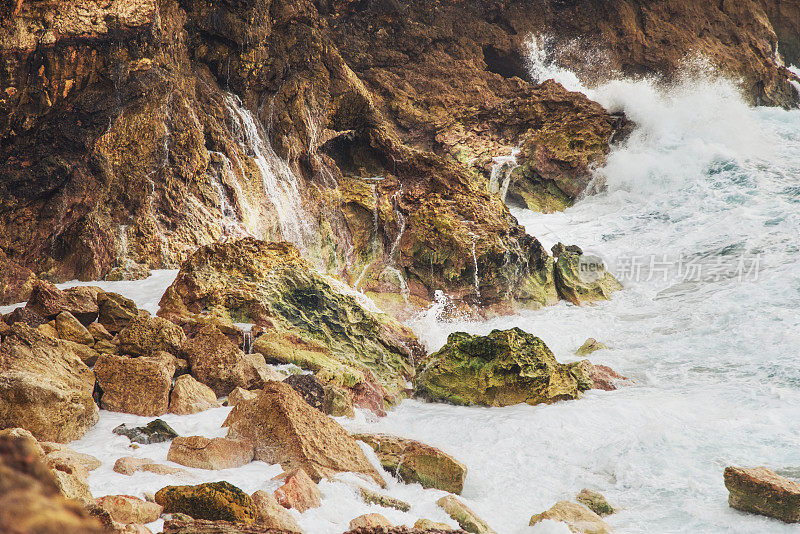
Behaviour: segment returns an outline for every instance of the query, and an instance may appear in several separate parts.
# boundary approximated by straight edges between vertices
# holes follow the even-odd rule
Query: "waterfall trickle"
[[[500,194],[501,200],[505,201],[508,191],[513,171],[518,167],[517,156],[520,152],[520,148],[512,148],[509,156],[498,156],[493,158],[493,164],[490,175],[489,191],[494,194]]]

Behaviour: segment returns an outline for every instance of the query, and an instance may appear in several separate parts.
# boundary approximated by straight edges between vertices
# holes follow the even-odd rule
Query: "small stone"
[[[219,470],[240,467],[249,463],[253,460],[253,446],[245,442],[221,438],[210,439],[202,436],[192,436],[188,437],[176,437],[172,442],[166,460],[190,467],[211,470]]]
[[[613,514],[615,510],[608,502],[604,496],[598,492],[587,489],[583,489],[576,495],[576,500],[580,503],[586,506],[595,513],[601,516]]]
[[[582,504],[579,504],[567,501],[560,501],[550,509],[542,513],[532,516],[528,525],[532,526],[544,520],[550,520],[565,523],[572,532],[579,534],[613,534],[610,526],[603,521],[601,517]]]
[[[451,526],[445,523],[437,522],[427,519],[419,519],[414,523],[414,528],[422,530],[437,530],[450,531],[455,530]]]
[[[301,469],[297,469],[275,477],[286,481],[274,493],[277,502],[286,508],[293,508],[302,513],[309,509],[321,506],[321,493],[319,489],[312,479]]]
[[[114,434],[126,436],[133,442],[144,444],[160,443],[168,441],[178,437],[178,433],[173,430],[166,422],[160,419],[155,419],[143,427],[137,427],[129,428],[124,423],[113,429]]]
[[[606,345],[600,342],[593,338],[588,338],[581,347],[577,350],[575,354],[579,356],[586,356],[594,352],[599,350],[608,349]]]
[[[360,488],[360,492],[363,499],[367,504],[376,504],[383,507],[392,508],[405,512],[409,511],[411,507],[410,504],[403,501],[366,488]]]
[[[764,467],[750,468],[727,467],[724,472],[725,485],[729,492],[729,505],[733,508],[747,512],[771,517],[789,523],[795,523],[800,522],[800,484],[780,476]]]
[[[392,523],[382,515],[377,513],[369,513],[357,517],[351,520],[349,524],[349,529],[366,528],[393,527]]]
[[[445,510],[449,516],[459,524],[465,531],[476,534],[496,534],[479,516],[453,495],[447,495],[436,501],[436,504]]]
[[[293,516],[281,505],[278,502],[272,494],[262,490],[253,493],[251,497],[256,515],[256,522],[270,528],[280,529],[291,532],[302,533],[302,530]]]
[[[163,507],[156,503],[150,502],[128,495],[110,495],[95,499],[96,504],[107,510],[115,521],[125,524],[134,523],[143,524],[155,521],[160,517]]]
[[[151,459],[147,458],[123,457],[116,460],[113,470],[116,472],[124,475],[131,476],[135,473],[141,471],[150,472],[161,475],[188,475],[188,472],[182,469],[156,463]]]
[[[192,376],[187,374],[181,376],[176,379],[170,397],[169,412],[182,415],[192,414],[221,406],[213,390],[209,387],[195,380]]]

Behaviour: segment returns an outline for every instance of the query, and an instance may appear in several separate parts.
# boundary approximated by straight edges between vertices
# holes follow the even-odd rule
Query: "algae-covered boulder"
[[[465,405],[504,406],[522,403],[539,404],[579,398],[582,391],[591,389],[592,385],[578,364],[560,364],[542,340],[517,328],[503,331],[495,330],[485,337],[460,332],[451,334],[443,348],[418,364],[419,372],[415,382],[417,395],[433,400]]]
[[[370,370],[390,394],[402,390],[406,379],[413,375],[412,354],[418,344],[412,332],[389,316],[361,305],[355,294],[347,294],[338,289],[337,284],[314,271],[293,245],[286,243],[269,243],[250,238],[233,242],[219,243],[200,248],[182,267],[175,281],[162,298],[159,315],[179,323],[208,322],[212,316],[226,323],[255,323],[266,332],[257,339],[253,348],[271,362],[293,363],[316,372],[322,382],[353,387],[365,381],[363,369]]]
[[[195,519],[220,520],[252,524],[257,516],[250,496],[239,488],[226,481],[201,484],[196,486],[168,486],[158,491],[155,495],[155,502],[164,507],[163,512],[168,513],[179,513],[188,515]]]
[[[579,305],[584,302],[592,302],[604,300],[608,300],[613,292],[620,290],[623,286],[607,271],[601,258],[571,251],[568,246],[565,250],[561,251],[555,264],[554,271],[555,284],[559,297],[574,304]]]

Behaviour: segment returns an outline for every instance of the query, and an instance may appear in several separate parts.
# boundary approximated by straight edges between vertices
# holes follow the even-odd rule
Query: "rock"
[[[124,423],[113,429],[113,434],[122,435],[128,437],[132,442],[144,444],[167,442],[179,436],[167,423],[160,419],[155,419],[143,427],[137,427],[129,428]]]
[[[324,386],[323,405],[322,412],[335,417],[354,417],[355,413],[353,408],[354,402],[354,395],[350,390],[334,385],[328,385]]]
[[[457,529],[454,529],[445,523],[435,522],[431,520],[427,519],[419,519],[414,523],[414,528],[423,530],[427,531],[432,530],[439,530],[449,532],[453,532]]]
[[[139,471],[151,472],[160,475],[188,475],[188,472],[182,469],[155,463],[154,461],[148,458],[123,457],[116,460],[113,471],[125,475],[130,476]]]
[[[58,487],[61,492],[66,498],[75,500],[85,504],[93,502],[93,497],[87,481],[88,473],[82,466],[57,463],[52,465],[53,472]]]
[[[71,341],[62,340],[62,344],[70,350],[71,350],[73,354],[77,355],[82,362],[89,367],[93,367],[99,358],[100,352],[89,346]]]
[[[215,326],[207,325],[202,328],[196,336],[184,345],[182,353],[189,363],[192,375],[200,382],[210,387],[218,397],[228,395],[236,387],[247,389],[261,388],[266,380],[279,380],[283,378],[269,368],[261,355],[255,354],[245,354],[238,346],[234,344]]]
[[[77,286],[63,291],[63,311],[67,312],[74,316],[83,326],[88,327],[95,322],[98,317],[99,309],[97,299],[98,295],[103,291],[100,288],[92,286]]]
[[[353,472],[374,479],[379,485],[384,486],[381,476],[371,465],[355,440],[335,421],[309,406],[291,387],[280,382],[268,382],[253,400],[236,405],[222,425],[229,427],[228,438],[247,441],[255,445],[255,458],[272,464],[279,463],[286,470],[301,468],[315,481],[331,476],[339,472]]]
[[[228,406],[235,406],[243,402],[253,400],[257,395],[258,391],[251,391],[240,387],[236,387],[228,396]]]
[[[29,269],[8,258],[2,250],[0,250],[0,263],[4,268],[0,273],[0,306],[4,306],[19,303],[29,300],[30,294],[37,279],[36,275]]]
[[[58,332],[55,327],[48,323],[45,324],[40,324],[36,329],[41,333],[49,337],[58,339],[59,337]]]
[[[251,462],[254,454],[252,444],[223,438],[215,438],[211,439],[200,436],[191,436],[187,437],[177,437],[173,439],[166,460],[190,467],[202,469],[214,470],[229,469],[243,466]]]
[[[321,506],[321,493],[318,487],[303,469],[297,469],[284,473],[277,478],[285,482],[275,490],[274,495],[277,502],[285,508],[293,508],[302,513],[309,509]]]
[[[98,468],[102,465],[100,460],[93,456],[88,454],[78,452],[65,445],[52,442],[41,442],[40,444],[46,456],[46,461],[50,464],[57,463],[81,465],[86,471],[92,471]]]
[[[100,341],[110,341],[114,338],[103,325],[97,322],[95,322],[88,325],[87,329],[90,334],[95,340]]]
[[[364,528],[393,527],[392,523],[386,518],[380,514],[374,513],[369,513],[357,517],[351,520],[349,524],[350,529]]]
[[[361,487],[360,490],[361,495],[364,501],[368,504],[376,504],[383,507],[396,509],[405,512],[410,511],[411,505],[399,499],[394,498],[366,488]]]
[[[490,534],[494,532],[483,520],[462,502],[453,495],[447,495],[436,501],[437,505],[444,509],[447,514],[461,526],[461,528],[470,533],[481,534]]]
[[[269,243],[247,238],[235,242],[215,244],[200,248],[182,267],[175,281],[162,298],[159,315],[177,322],[198,321],[202,310],[207,310],[223,322],[245,322],[267,327],[253,344],[253,350],[263,355],[269,363],[293,363],[317,373],[317,378],[324,384],[332,383],[342,386],[354,386],[365,381],[363,369],[371,370],[390,394],[401,391],[414,371],[410,363],[413,348],[418,351],[419,345],[411,331],[387,315],[367,310],[352,296],[336,289],[335,284],[314,271],[293,245],[286,243]],[[239,382],[223,393],[214,388],[219,395],[226,394],[235,386],[249,387]],[[195,363],[189,358],[194,373]]]
[[[95,340],[85,326],[74,317],[71,313],[64,311],[59,314],[56,318],[56,329],[58,333],[58,337],[64,340],[70,341],[85,345],[90,345],[94,344]]]
[[[522,403],[539,404],[579,398],[582,392],[591,388],[592,384],[585,375],[578,364],[560,364],[542,340],[517,328],[503,331],[495,330],[487,336],[477,336],[464,333],[454,333],[449,336],[446,344],[441,350],[418,363],[420,371],[415,382],[416,394],[430,399],[464,405],[504,406]]]
[[[426,488],[434,488],[451,493],[460,494],[467,474],[467,467],[451,456],[436,448],[417,441],[381,434],[357,434],[352,437],[368,444],[376,453],[383,467],[404,482],[409,483],[417,482]]]
[[[0,428],[21,427],[30,431],[38,439],[46,441],[68,442],[79,438],[98,421],[99,413],[92,397],[95,380],[94,374],[65,343],[46,336],[25,325],[15,324],[0,345]]]
[[[591,302],[603,300],[608,300],[613,292],[622,289],[622,285],[609,273],[605,270],[605,266],[601,259],[595,256],[583,255],[565,251],[559,257],[555,265],[554,274],[556,288],[560,298],[576,305],[586,302]]]
[[[303,532],[295,519],[276,499],[273,495],[265,491],[260,490],[253,493],[251,497],[256,516],[256,523],[271,528],[279,529],[290,532],[302,533]]]
[[[99,359],[99,354],[118,354],[119,352],[118,345],[112,342],[104,340],[100,340],[94,343],[93,348]]]
[[[120,352],[135,356],[151,356],[161,352],[165,352],[176,355],[186,340],[186,335],[180,327],[159,317],[151,317],[144,315],[138,315],[119,332],[118,336]]]
[[[96,504],[107,510],[115,521],[125,524],[134,523],[143,524],[150,523],[159,519],[163,507],[155,503],[148,502],[132,496],[126,495],[109,495],[95,499]]]
[[[115,334],[119,332],[138,316],[138,309],[133,301],[116,293],[103,292],[98,294],[97,300],[99,310],[98,321],[109,332]]]
[[[287,384],[300,394],[307,403],[313,407],[318,409],[324,412],[324,405],[325,391],[323,387],[312,374],[297,374],[289,376],[282,381]]]
[[[612,534],[611,528],[603,521],[601,517],[582,504],[573,503],[568,501],[561,501],[543,513],[532,516],[529,525],[532,526],[544,520],[550,520],[565,523],[569,528],[571,532],[581,534]]]
[[[6,325],[10,326],[16,323],[23,323],[30,327],[35,328],[48,322],[43,316],[42,316],[26,307],[18,307],[10,313],[5,315],[3,319]]]
[[[600,342],[593,338],[588,338],[581,347],[577,350],[575,354],[579,356],[586,356],[594,352],[599,350],[608,349],[606,345]]]
[[[607,391],[611,391],[616,390],[618,385],[627,383],[630,384],[631,382],[628,378],[619,374],[609,367],[601,365],[592,364],[589,360],[583,360],[577,363],[582,369],[584,374],[593,384],[592,389],[597,389]]]
[[[164,352],[153,356],[131,357],[112,354],[101,354],[94,368],[98,383],[103,392],[101,399],[101,407],[108,410],[146,416],[157,416],[167,413],[169,406],[169,399],[175,367],[175,358]]]
[[[277,529],[264,525],[239,523],[223,521],[194,520],[191,518],[185,518],[177,519],[165,520],[163,534],[286,534],[293,531],[287,530]]]
[[[256,515],[250,496],[231,484],[225,481],[201,484],[196,486],[168,486],[158,491],[155,496],[156,503],[163,505],[165,513],[181,513],[186,514],[195,519],[200,519],[230,521],[251,524],[255,521]]]
[[[725,485],[729,492],[729,505],[733,508],[747,512],[775,518],[787,523],[795,523],[800,522],[800,484],[780,476],[764,467],[751,468],[727,467],[724,472]]]
[[[51,283],[39,280],[34,283],[31,294],[25,307],[32,312],[42,317],[47,321],[54,319],[57,315],[63,311],[65,299],[63,292]]]
[[[583,255],[583,250],[579,246],[575,245],[571,245],[567,246],[563,245],[563,243],[559,242],[550,249],[554,258],[558,258],[565,253],[571,253],[579,255]]]
[[[100,534],[108,532],[97,519],[90,516],[80,503],[65,499],[61,494],[53,472],[44,462],[41,449],[33,437],[24,433],[4,431],[0,435],[0,532],[24,534],[61,534],[65,533]]]
[[[217,400],[216,395],[212,389],[196,380],[190,375],[183,375],[176,378],[170,397],[169,412],[181,415],[197,413],[209,409],[220,407],[221,405]]]
[[[576,496],[576,500],[587,507],[593,512],[600,516],[606,516],[614,513],[615,509],[611,506],[603,495],[598,492],[584,488]]]
[[[114,268],[106,275],[105,280],[112,281],[127,281],[144,280],[148,278],[151,274],[150,270],[144,265],[134,262],[125,262],[125,264]]]

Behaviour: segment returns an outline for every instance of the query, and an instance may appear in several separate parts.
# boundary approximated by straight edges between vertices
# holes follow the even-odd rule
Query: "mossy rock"
[[[164,507],[164,513],[181,513],[199,519],[230,521],[250,524],[255,521],[256,515],[250,496],[240,489],[226,481],[201,484],[196,486],[169,486],[161,489],[155,495],[155,502]]]
[[[433,400],[465,405],[502,406],[524,403],[532,405],[579,398],[582,391],[592,388],[592,382],[585,375],[579,364],[560,364],[550,350],[542,340],[518,328],[507,330],[495,330],[487,336],[478,336],[461,332],[451,334],[445,346],[439,351],[419,363],[419,373],[415,382],[417,395]]]
[[[613,275],[605,270],[605,266],[599,258],[591,256],[565,251],[559,256],[554,269],[555,284],[559,297],[576,305],[586,302],[609,300],[613,292],[620,290],[624,287],[615,279]]]

